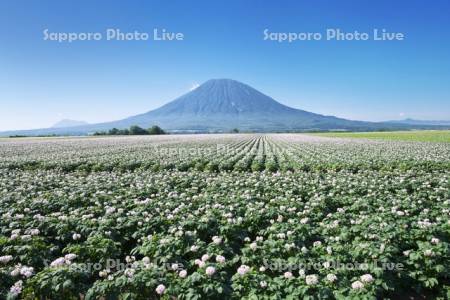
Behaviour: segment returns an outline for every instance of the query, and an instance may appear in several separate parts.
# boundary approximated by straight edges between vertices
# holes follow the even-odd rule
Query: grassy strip
[[[406,131],[384,132],[337,132],[315,133],[314,135],[320,136],[331,137],[354,138],[377,139],[389,140],[400,141],[407,141],[430,142],[443,142],[450,143],[450,130],[427,130],[425,131]]]

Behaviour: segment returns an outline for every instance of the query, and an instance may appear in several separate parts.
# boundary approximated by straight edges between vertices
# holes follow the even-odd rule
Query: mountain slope
[[[126,128],[132,125],[136,125],[147,128],[153,125],[158,125],[166,130],[174,132],[225,132],[235,128],[247,131],[272,132],[279,132],[313,130],[351,130],[356,131],[384,129],[398,129],[419,128],[412,125],[406,124],[380,123],[353,121],[335,117],[317,114],[289,107],[278,102],[270,97],[243,83],[229,79],[214,79],[206,82],[192,91],[152,111],[120,120],[111,122],[70,127],[2,132],[0,135],[47,135],[51,134],[66,135],[81,135],[114,128]],[[431,128],[425,125],[421,128]]]

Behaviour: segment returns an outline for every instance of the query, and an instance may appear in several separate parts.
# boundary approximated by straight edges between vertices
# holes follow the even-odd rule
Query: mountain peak
[[[240,82],[236,80],[228,78],[213,78],[208,80],[204,83],[211,82],[235,82],[243,84],[243,83]]]
[[[232,79],[212,79],[205,82],[195,89],[169,103],[154,111],[150,112],[153,116],[205,116],[210,117],[227,115],[228,116],[261,115],[267,115],[279,113],[291,112],[293,109],[281,104],[270,97],[243,83]]]
[[[245,84],[236,80],[227,78],[219,78],[215,79],[210,79],[203,83],[202,85],[209,84],[238,84],[245,85]]]
[[[217,79],[212,79],[208,80],[199,86],[197,89],[199,88],[210,89],[208,90],[215,89],[229,90],[234,89],[247,89],[247,90],[251,89],[255,91],[254,89],[249,86],[248,85],[236,80],[225,78],[221,78]]]

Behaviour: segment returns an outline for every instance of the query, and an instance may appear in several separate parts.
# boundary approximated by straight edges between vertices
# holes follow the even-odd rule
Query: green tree
[[[109,130],[108,134],[111,135],[118,135],[119,133],[119,129],[115,128],[113,128]]]
[[[138,126],[134,125],[132,126],[131,126],[129,130],[131,136],[132,135],[144,135],[149,133],[144,129]]]
[[[148,132],[148,134],[153,135],[158,135],[165,134],[165,131],[158,126],[154,125],[156,126],[153,126],[147,130]]]
[[[119,130],[118,134],[121,135],[129,135],[130,133],[128,129],[122,129],[124,130]]]

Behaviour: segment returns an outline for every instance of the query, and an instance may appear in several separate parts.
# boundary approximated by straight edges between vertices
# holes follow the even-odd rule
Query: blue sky
[[[282,103],[314,112],[353,119],[377,121],[410,117],[421,119],[450,119],[450,2],[442,0],[432,1],[260,1],[256,0],[198,1],[47,1],[1,0],[0,6],[0,130],[36,128],[48,127],[62,118],[99,122],[113,120],[148,111],[176,98],[194,86],[212,78],[230,78],[245,82]],[[301,41],[286,43],[262,40],[264,28],[274,32],[323,32],[328,28],[339,28],[345,31],[371,32],[375,28],[404,33],[407,38],[403,41]],[[48,28],[50,32],[103,32],[108,28],[117,28],[124,32],[130,31],[151,32],[155,28],[184,33],[184,41],[83,41],[64,43],[43,40],[43,30]]]

